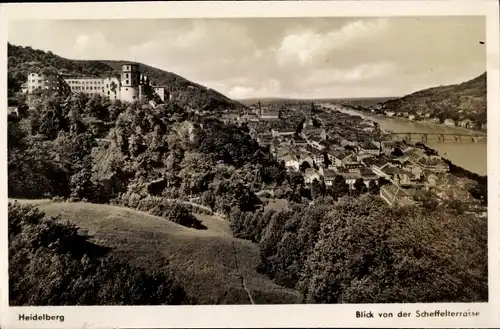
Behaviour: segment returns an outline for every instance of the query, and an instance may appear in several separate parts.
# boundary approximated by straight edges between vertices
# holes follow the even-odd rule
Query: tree
[[[299,169],[301,172],[305,172],[307,169],[311,168],[311,166],[308,161],[304,161],[300,164]]]
[[[373,195],[378,195],[380,191],[380,187],[374,180],[370,180],[372,181],[369,181],[368,190],[369,193]]]
[[[93,147],[97,145],[95,138],[92,134],[85,132],[86,133],[79,134],[73,138],[72,148],[71,153],[71,164],[73,172],[77,172],[81,170],[86,166],[91,165],[90,156]]]
[[[167,205],[168,208],[164,210],[162,216],[167,219],[175,223],[188,227],[197,228],[197,229],[206,228],[206,227],[202,225],[200,221],[196,218],[184,204],[177,202]]]
[[[297,126],[295,134],[296,136],[300,136],[301,133],[304,127],[304,125],[306,121],[305,119],[302,119],[300,123]]]
[[[340,175],[336,175],[332,184],[332,185],[329,190],[331,196],[336,200],[349,193],[350,188],[343,177]]]
[[[84,168],[79,171],[71,177],[70,185],[71,191],[71,197],[82,200],[85,200],[90,202],[94,201],[95,186],[92,182],[91,178],[93,174],[89,168]]]
[[[68,174],[63,167],[51,158],[50,154],[51,152],[50,145],[36,142],[26,144],[22,134],[17,136],[18,140],[11,138],[9,142],[8,163],[8,191],[9,197],[28,198],[39,198],[51,196],[67,196],[69,192]],[[15,132],[15,126],[10,126],[14,129],[10,132],[12,136]]]
[[[311,185],[311,195],[313,200],[317,199],[325,195],[326,191],[326,187],[325,187],[324,183],[320,182],[316,179],[314,179]]]
[[[48,97],[43,99],[41,116],[39,124],[38,132],[46,137],[51,140],[55,139],[60,131],[69,131],[69,123],[63,109],[60,104],[60,100]]]
[[[367,188],[362,178],[358,178],[354,183],[354,187],[357,192],[361,194],[367,192]]]
[[[396,147],[391,153],[391,155],[398,157],[404,156],[404,153],[403,152],[400,148]]]
[[[305,303],[382,303],[421,302],[466,302],[487,300],[487,246],[486,221],[477,217],[461,215],[453,215],[445,211],[425,212],[420,208],[390,208],[380,199],[369,196],[363,196],[358,199],[344,199],[335,204],[322,223],[314,249],[308,257],[298,287]]]
[[[215,210],[216,203],[216,199],[212,193],[210,192],[212,191],[205,191],[202,195],[201,200],[202,198],[202,204],[206,205],[207,206],[213,211]]]
[[[379,177],[378,180],[378,184],[377,184],[379,187],[390,184],[391,182],[385,178],[383,177]]]
[[[439,203],[435,195],[430,191],[424,191],[418,195],[416,199],[416,201],[420,202],[424,210],[429,212],[431,213],[437,210]]]
[[[304,185],[304,180],[303,175],[298,172],[293,171],[288,173],[287,182],[288,180],[289,185],[293,187],[302,186]]]

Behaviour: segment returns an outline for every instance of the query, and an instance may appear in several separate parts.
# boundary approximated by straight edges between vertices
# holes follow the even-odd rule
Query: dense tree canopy
[[[430,215],[417,208],[389,209],[379,201],[368,198],[362,198],[358,200],[348,199],[335,206],[322,223],[319,235],[313,251],[308,257],[299,286],[306,302],[321,303],[382,303],[405,302],[474,302],[488,300],[487,283],[486,220],[467,216],[453,216],[441,209]]]
[[[345,197],[334,203],[321,203],[307,207],[295,207],[288,210],[232,214],[232,226],[235,236],[259,242],[261,250],[261,262],[259,269],[272,277],[280,284],[299,289],[305,303],[367,303],[481,301],[487,300],[487,259],[486,240],[487,220],[459,213],[442,205],[431,212],[421,208],[391,208],[378,198],[366,194],[358,199]]]

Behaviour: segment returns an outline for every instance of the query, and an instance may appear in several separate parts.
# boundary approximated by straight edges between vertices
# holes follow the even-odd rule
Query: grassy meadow
[[[298,292],[277,285],[264,275],[255,272],[259,261],[259,248],[257,244],[245,240],[233,238],[228,222],[215,216],[195,215],[208,229],[198,230],[185,227],[164,219],[131,209],[107,205],[101,205],[81,202],[75,203],[66,202],[56,203],[49,200],[16,200],[22,203],[27,203],[37,206],[49,216],[60,216],[90,234],[94,243],[110,248],[112,253],[134,265],[146,268],[154,268],[172,273],[189,295],[197,296],[198,304],[250,304],[249,298],[242,286],[241,279],[242,275],[255,303],[259,304],[298,303]]]

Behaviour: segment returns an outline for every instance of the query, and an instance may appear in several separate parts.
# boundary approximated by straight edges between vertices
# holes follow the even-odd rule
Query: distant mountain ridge
[[[407,112],[411,114],[429,114],[433,117],[448,118],[456,120],[460,120],[469,119],[478,123],[485,123],[487,115],[487,75],[486,72],[479,76],[468,81],[457,84],[444,86],[434,87],[418,91],[400,98],[390,100],[380,103],[381,107],[384,109],[396,112]]]
[[[354,103],[360,105],[364,104],[366,105],[370,105],[381,102],[396,98],[397,97],[370,97],[348,98],[336,97],[338,98],[291,98],[269,97],[263,97],[259,98],[236,99],[237,101],[243,104],[248,105],[254,104],[260,102],[263,104],[293,103],[308,103],[312,102],[319,103],[325,102],[342,103]]]
[[[90,60],[73,60],[64,58],[56,55],[49,51],[36,50],[29,47],[16,46],[8,43],[8,83],[9,95],[20,90],[20,86],[26,81],[29,70],[47,67],[53,67],[62,72],[79,76],[98,76],[102,77],[112,75],[118,75],[121,69],[121,65],[125,63],[136,63],[132,61]],[[155,85],[164,86],[172,96],[172,99],[179,105],[184,108],[190,108],[198,110],[224,110],[241,108],[245,108],[245,106],[233,100],[214,90],[188,80],[176,74],[169,72],[147,65],[138,62],[141,72],[150,78]]]

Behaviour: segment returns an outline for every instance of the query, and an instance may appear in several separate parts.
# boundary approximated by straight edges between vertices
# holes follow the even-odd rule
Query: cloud
[[[312,62],[316,59],[329,53],[334,50],[347,46],[352,43],[361,41],[367,38],[372,38],[385,32],[389,26],[387,19],[377,19],[375,20],[357,20],[346,24],[339,29],[324,33],[309,29],[293,33],[285,36],[276,50],[277,62],[282,65],[290,64],[294,62],[301,65],[307,64]]]
[[[374,63],[365,63],[352,67],[343,69],[339,68],[321,69],[315,70],[311,72],[303,79],[303,83],[307,85],[317,85],[346,83],[348,84],[364,82],[379,78],[392,79],[393,73],[397,71],[397,67],[394,63],[386,62],[378,62]]]
[[[52,52],[67,58],[86,59],[135,60],[179,75],[235,98],[279,96],[277,97],[351,97],[404,95],[419,87],[461,82],[485,72],[486,48],[477,42],[486,38],[485,17],[421,17],[351,18],[346,17],[193,19],[73,20],[9,22],[9,42]]]
[[[88,35],[84,34],[83,34],[78,36],[75,42],[75,46],[74,46],[76,51],[81,52],[86,51],[91,42],[91,39]]]
[[[230,89],[227,93],[229,97],[236,99],[242,99],[250,97],[254,94],[255,94],[255,89],[253,88],[242,86],[235,86]]]
[[[274,79],[270,78],[260,83],[257,83],[255,87],[248,87],[239,85],[228,89],[226,93],[229,97],[236,99],[241,99],[254,97],[257,95],[264,96],[268,96],[283,95],[282,84],[278,79]]]
[[[75,55],[74,58],[89,59],[94,59],[101,58],[103,52],[106,51],[106,48],[112,48],[112,45],[108,42],[106,37],[102,33],[98,32],[92,32],[90,33],[82,33],[77,36],[74,42],[73,49]]]

